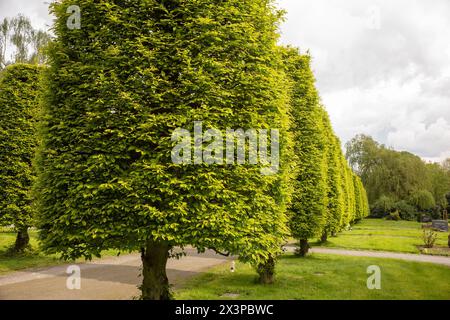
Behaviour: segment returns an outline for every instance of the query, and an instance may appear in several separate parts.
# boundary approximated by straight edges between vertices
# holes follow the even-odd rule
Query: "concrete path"
[[[69,265],[62,265],[49,268],[33,269],[17,272],[0,277],[0,300],[8,299],[13,300],[52,300],[56,299],[71,300],[95,300],[99,299],[114,300],[132,299],[140,294],[137,287],[141,282],[140,274],[141,260],[138,254],[101,259],[88,263],[79,264],[81,271],[81,290],[67,290],[66,282],[69,276],[66,272]],[[178,260],[170,259],[167,266],[167,271],[170,283],[175,287],[185,280],[214,266],[230,262],[231,258],[227,258],[210,251],[200,255],[195,250],[187,249],[188,255]]]
[[[371,251],[349,250],[341,249],[327,248],[313,247],[309,252],[315,253],[332,254],[348,256],[366,257],[383,258],[397,259],[411,261],[437,264],[449,266],[450,268],[450,257],[415,254],[400,253],[379,251]],[[289,252],[293,252],[296,248],[292,246],[285,246],[286,250]]]

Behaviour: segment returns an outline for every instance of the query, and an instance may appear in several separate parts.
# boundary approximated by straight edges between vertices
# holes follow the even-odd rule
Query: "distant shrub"
[[[439,206],[436,206],[429,210],[428,211],[429,215],[431,216],[433,220],[441,220],[443,215],[443,208]]]
[[[402,219],[401,218],[398,210],[395,211],[390,213],[386,218],[388,220],[398,221]]]
[[[394,208],[395,201],[390,197],[386,196],[382,196],[372,205],[371,210],[371,216],[377,218],[385,217],[386,216],[390,214]]]
[[[426,248],[433,248],[436,240],[437,238],[437,234],[434,230],[430,229],[424,229],[423,234],[423,238],[424,244]]]
[[[412,221],[416,221],[419,217],[419,213],[415,207],[409,204],[404,200],[400,201],[399,201],[394,204],[394,209],[399,212],[399,214],[402,220]]]

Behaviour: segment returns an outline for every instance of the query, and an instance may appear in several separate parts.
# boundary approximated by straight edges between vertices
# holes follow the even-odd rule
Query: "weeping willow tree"
[[[36,124],[39,113],[38,100],[40,67],[26,64],[15,64],[8,67],[0,73],[0,104],[1,108],[0,117],[0,225],[13,225],[17,233],[15,244],[12,249],[15,253],[24,251],[29,244],[28,228],[32,225],[33,214],[34,210],[31,195],[31,188],[35,178],[35,174],[32,164],[37,143],[36,132]]]
[[[39,179],[36,189],[38,196],[40,238],[47,252],[59,252],[64,259],[87,258],[101,255],[102,250],[140,251],[143,265],[142,299],[170,299],[170,291],[165,266],[174,246],[192,245],[202,252],[209,248],[221,253],[237,254],[242,261],[252,263],[258,270],[263,281],[271,282],[273,268],[283,237],[287,234],[285,213],[289,197],[289,162],[282,159],[289,155],[289,84],[282,71],[277,45],[277,26],[280,15],[269,0],[194,1],[189,0],[113,1],[77,0],[82,13],[81,29],[67,29],[67,8],[73,1],[62,0],[51,7],[56,19],[54,30],[56,37],[49,49],[49,69],[46,73],[46,90],[41,134],[42,142],[38,157]],[[255,129],[270,136],[270,147],[280,142],[281,163],[230,163],[223,149],[224,139],[215,131],[208,131],[207,143],[191,136],[201,121],[204,129]],[[173,132],[178,132],[185,143],[182,152],[187,159],[186,163],[174,163],[172,151],[180,142]],[[279,129],[280,139],[267,133],[275,128]],[[215,161],[205,164],[206,149]],[[269,153],[275,157],[278,150],[272,149]]]

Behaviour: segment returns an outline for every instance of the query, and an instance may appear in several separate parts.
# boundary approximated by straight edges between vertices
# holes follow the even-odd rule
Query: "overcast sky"
[[[415,153],[428,160],[438,161],[450,156],[450,0],[278,0],[279,5],[287,11],[287,20],[282,26],[282,42],[300,47],[304,53],[308,49],[313,57],[313,66],[322,100],[330,114],[336,132],[344,143],[359,133],[369,134],[382,143],[400,150],[405,150]],[[51,24],[51,18],[47,12],[47,0],[0,0],[0,17],[13,16],[20,12],[30,17],[35,26],[42,28]]]

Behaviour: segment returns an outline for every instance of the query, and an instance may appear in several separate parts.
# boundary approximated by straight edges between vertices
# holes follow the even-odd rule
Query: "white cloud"
[[[364,133],[372,135],[381,142],[399,149],[414,152],[426,159],[440,160],[450,155],[450,37],[450,1],[437,0],[430,3],[418,0],[399,0],[395,1],[379,0],[372,1],[354,0],[282,0],[279,5],[288,11],[287,20],[282,27],[282,43],[299,46],[304,51],[310,49],[313,59],[313,66],[323,101],[329,112],[336,131],[344,143],[358,133]]]

